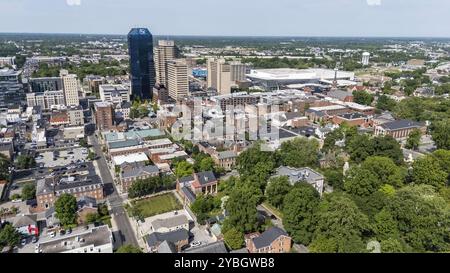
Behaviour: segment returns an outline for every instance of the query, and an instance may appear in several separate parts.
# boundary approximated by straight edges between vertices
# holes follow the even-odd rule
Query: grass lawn
[[[149,198],[136,201],[133,202],[131,210],[133,215],[138,217],[145,218],[164,213],[176,210],[182,209],[182,206],[178,200],[172,193],[165,194]]]
[[[280,211],[276,208],[271,205],[267,202],[264,202],[263,205],[271,211],[276,216],[281,219],[283,218],[283,215],[281,211]]]

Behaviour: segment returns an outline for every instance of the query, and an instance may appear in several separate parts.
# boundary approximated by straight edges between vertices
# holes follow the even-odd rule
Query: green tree
[[[406,174],[406,170],[402,168],[397,166],[391,158],[387,157],[373,156],[368,158],[361,164],[361,168],[370,171],[379,180],[379,184],[386,184],[391,185],[395,187],[402,187]]]
[[[261,194],[259,189],[249,185],[244,184],[234,188],[231,192],[225,206],[228,216],[224,222],[222,230],[225,232],[231,228],[234,227],[241,232],[251,232],[256,230],[258,226],[257,213],[257,206],[261,198]]]
[[[324,171],[325,181],[328,185],[329,185],[333,187],[333,190],[344,190],[344,179],[343,170],[339,169],[327,169]]]
[[[192,211],[196,214],[198,222],[203,224],[209,217],[209,214],[214,210],[220,208],[221,203],[220,200],[216,199],[210,195],[202,195],[198,197],[197,197],[193,204],[191,206]]]
[[[233,250],[240,249],[244,244],[244,235],[242,232],[235,228],[231,228],[231,229],[224,233],[224,239],[227,245]]]
[[[420,144],[422,133],[419,129],[414,129],[409,135],[407,139],[407,142],[405,146],[408,150],[409,149],[417,150]]]
[[[215,167],[215,165],[214,160],[210,157],[206,157],[202,159],[199,164],[199,171],[214,171]]]
[[[35,158],[27,155],[19,155],[17,159],[17,167],[20,169],[27,169],[34,168],[36,165]]]
[[[160,177],[158,176],[153,176],[155,177],[150,177],[148,178],[135,181],[131,186],[128,191],[128,194],[130,198],[136,198],[155,193],[159,189],[162,187],[162,182]]]
[[[36,186],[33,184],[26,184],[22,189],[22,195],[21,195],[24,200],[28,200],[35,199],[36,195]]]
[[[188,162],[186,161],[181,161],[177,163],[175,167],[175,174],[177,178],[180,178],[191,175],[194,173],[194,166]]]
[[[367,216],[363,214],[352,200],[344,194],[340,193],[333,193],[326,196],[320,205],[316,214],[317,220],[316,228],[312,242],[309,247],[311,252],[334,252],[343,253],[366,252],[365,247],[363,233],[369,229],[369,224]]]
[[[142,250],[139,248],[132,245],[123,245],[117,249],[116,253],[142,253]]]
[[[393,217],[389,210],[384,209],[377,213],[374,218],[373,229],[373,230],[378,240],[386,240],[390,238],[396,238],[394,239],[400,238],[400,234],[398,229],[397,222]]]
[[[450,150],[450,119],[445,120],[433,122],[431,130],[432,137],[436,144],[438,149],[443,149]]]
[[[79,145],[82,147],[88,147],[88,143],[87,143],[86,139],[82,138],[81,140],[80,138]]]
[[[19,244],[21,235],[20,234],[11,224],[6,224],[0,231],[0,246],[8,246],[13,247]]]
[[[384,240],[383,239],[380,243],[381,247],[381,252],[384,253],[403,253],[404,251],[404,247],[400,241],[397,239],[389,238]]]
[[[381,95],[378,99],[377,101],[376,108],[383,110],[393,111],[396,105],[396,104],[395,100],[392,99],[385,95]]]
[[[65,194],[60,195],[56,201],[55,204],[55,209],[57,218],[58,218],[63,226],[69,226],[75,224],[77,219],[77,203],[76,198],[72,195],[64,193]]]
[[[306,245],[310,243],[315,229],[315,213],[318,207],[320,198],[319,193],[310,184],[304,183],[298,183],[286,196],[284,200],[283,211],[283,224],[287,231],[292,237],[295,242],[304,244]]]
[[[306,138],[299,137],[287,142],[283,142],[279,151],[281,162],[285,165],[298,168],[299,167],[311,166],[313,167],[317,165],[319,157],[319,144],[317,140],[313,139],[310,140]]]
[[[371,105],[374,99],[373,95],[372,95],[366,91],[354,91],[353,94],[353,98],[354,102],[357,103],[365,105]]]
[[[290,191],[291,187],[289,180],[287,176],[282,176],[278,177],[275,177],[270,179],[266,189],[265,193],[270,204],[279,209],[281,209],[282,205],[283,205],[283,201],[287,193]]]
[[[437,159],[431,156],[427,156],[417,159],[412,166],[413,169],[412,174],[412,181],[416,184],[425,184],[433,186],[439,188],[445,186],[447,183],[448,173],[443,170],[440,165]]]
[[[373,173],[368,170],[364,169],[360,167],[352,167],[349,171],[347,175],[344,180],[344,187],[345,191],[353,195],[360,196],[368,196],[378,190],[382,185],[380,181]]]
[[[415,252],[421,252],[430,251],[437,252],[449,250],[448,231],[450,227],[450,210],[449,205],[443,198],[438,195],[433,187],[429,185],[408,185],[397,191],[395,195],[387,205],[386,208],[397,222],[397,224],[401,239]]]

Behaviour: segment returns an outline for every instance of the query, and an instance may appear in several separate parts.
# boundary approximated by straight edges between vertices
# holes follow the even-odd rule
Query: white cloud
[[[370,6],[380,6],[381,4],[381,0],[366,0],[367,4]]]
[[[66,0],[67,5],[72,6],[80,6],[81,4],[81,0]]]

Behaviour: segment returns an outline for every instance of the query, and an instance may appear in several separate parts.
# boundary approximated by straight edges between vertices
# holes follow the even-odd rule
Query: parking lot
[[[44,167],[51,168],[59,166],[59,167],[68,165],[72,163],[81,162],[85,162],[87,158],[88,154],[88,150],[85,148],[75,148],[71,149],[58,151],[49,151],[41,153],[36,157],[37,166],[41,166],[41,164],[44,164]]]

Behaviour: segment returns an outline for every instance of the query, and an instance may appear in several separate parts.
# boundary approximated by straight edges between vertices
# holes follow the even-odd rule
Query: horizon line
[[[325,36],[315,35],[241,35],[230,35],[200,34],[156,34],[152,33],[152,35],[158,37],[162,36],[185,37],[214,37],[218,38],[223,37],[255,38],[383,38],[418,39],[450,39],[450,36],[397,36],[389,36],[379,35],[369,36],[347,35],[338,36],[338,35]],[[59,32],[0,32],[0,35],[12,35],[16,34],[23,35],[79,35],[110,36],[127,36],[127,33],[120,34],[108,33],[83,33],[69,32],[65,33]]]

